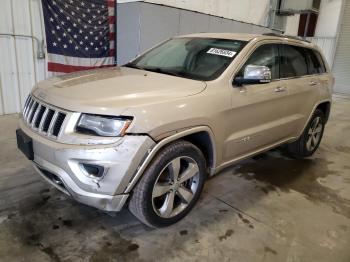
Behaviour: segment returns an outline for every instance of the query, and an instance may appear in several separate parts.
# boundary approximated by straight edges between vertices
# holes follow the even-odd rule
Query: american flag
[[[48,71],[56,73],[66,73],[100,67],[114,66],[116,49],[115,46],[115,0],[42,0],[45,26],[47,51],[48,51]]]

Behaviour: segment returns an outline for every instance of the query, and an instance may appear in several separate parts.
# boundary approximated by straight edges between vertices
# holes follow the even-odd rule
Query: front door
[[[285,103],[288,96],[288,89],[286,80],[280,80],[279,73],[279,54],[278,45],[274,44],[265,44],[260,46],[252,53],[239,72],[236,76],[243,76],[244,69],[248,65],[262,65],[270,68],[272,76],[272,80],[270,83],[247,85],[240,87],[232,86],[232,107],[229,118],[230,120],[228,131],[227,141],[226,139],[223,155],[226,162],[252,153],[284,139],[286,136],[285,123],[284,119],[286,110]]]

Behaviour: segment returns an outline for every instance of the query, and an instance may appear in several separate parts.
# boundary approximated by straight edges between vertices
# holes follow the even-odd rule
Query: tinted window
[[[306,59],[303,48],[295,46],[287,45],[281,45],[281,77],[283,78],[294,77],[298,77],[303,76],[308,74],[308,71]]]
[[[246,42],[233,40],[206,38],[192,38],[186,37],[184,38],[174,38],[156,47],[127,64],[126,66],[171,75],[199,80],[212,80],[220,76],[231,63],[244,46]]]
[[[313,74],[324,73],[325,71],[324,65],[319,53],[314,51],[310,49],[305,49],[308,64],[309,74]],[[318,55],[319,57],[316,56]]]
[[[304,49],[305,54],[306,56],[308,68],[308,73],[309,75],[316,74],[320,73],[320,64],[317,58],[313,52],[312,50],[308,49]]]
[[[265,45],[263,45],[257,48],[251,55],[243,67],[238,75],[243,76],[244,74],[244,70],[247,65],[253,65],[266,66],[271,69],[271,73],[272,79],[278,79],[279,77],[279,64],[278,47],[277,45],[269,44]]]
[[[320,67],[320,71],[318,72],[323,73],[327,72],[326,71],[326,68],[323,60],[319,52],[315,51],[313,51],[315,55],[316,56],[318,61],[319,61]]]

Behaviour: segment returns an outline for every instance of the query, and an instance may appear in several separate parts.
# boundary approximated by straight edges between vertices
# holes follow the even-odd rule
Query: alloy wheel
[[[198,188],[199,182],[199,168],[197,163],[191,158],[186,156],[182,156],[174,159],[165,166],[158,176],[153,188],[152,195],[152,203],[154,211],[161,217],[166,218],[170,218],[175,216],[185,210],[192,200]]]
[[[323,125],[320,117],[316,117],[311,124],[309,129],[308,132],[307,140],[306,145],[307,150],[310,151],[310,152],[314,150],[318,144],[321,138],[323,127]]]

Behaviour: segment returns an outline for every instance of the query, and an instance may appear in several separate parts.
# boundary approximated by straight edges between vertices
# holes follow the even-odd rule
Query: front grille
[[[27,100],[25,104],[23,112],[23,116],[24,120],[29,127],[34,130],[46,136],[56,138],[58,137],[62,128],[64,121],[66,117],[66,113],[45,104],[35,99],[31,96],[28,96]]]

